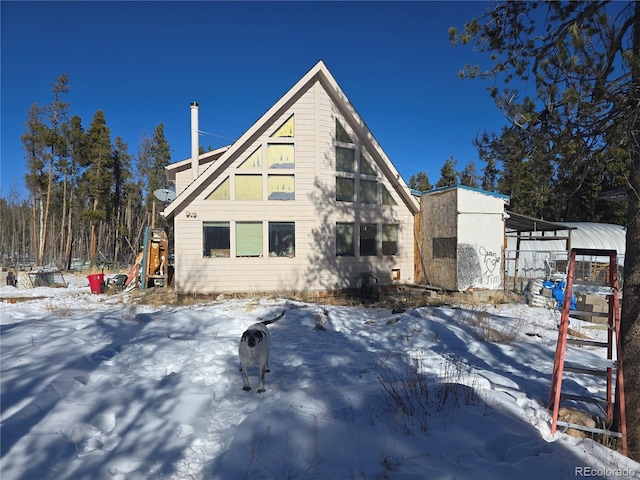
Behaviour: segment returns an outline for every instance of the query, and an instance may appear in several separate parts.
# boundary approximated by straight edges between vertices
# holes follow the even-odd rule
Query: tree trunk
[[[96,219],[91,221],[90,234],[89,257],[90,263],[92,266],[95,264],[95,260],[97,252],[97,223]],[[98,201],[97,199],[94,199],[93,210],[95,212],[97,211]]]
[[[47,196],[42,223],[40,253],[38,261],[38,265],[44,266],[45,260],[46,245],[48,230],[49,213],[50,203],[53,181],[53,159],[51,159],[49,166],[48,181],[47,192]]]
[[[630,130],[629,142],[630,158],[628,213],[622,309],[621,322],[621,332],[625,389],[624,387],[628,440],[629,457],[640,461],[640,122],[637,117],[640,107],[640,66],[637,61],[640,57],[640,2],[635,3],[635,18],[633,38],[633,51],[636,62],[632,68],[632,77],[630,89],[629,107],[635,116],[635,120]]]

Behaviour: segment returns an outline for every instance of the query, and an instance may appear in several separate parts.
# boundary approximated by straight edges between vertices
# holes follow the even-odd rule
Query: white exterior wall
[[[504,267],[503,263],[504,239],[504,200],[477,192],[459,188],[457,192],[458,216],[458,290],[464,290],[472,288],[498,289],[503,287]]]
[[[373,205],[335,201],[335,121],[336,115],[348,131],[353,133],[320,82],[316,82],[306,90],[244,148],[239,150],[223,173],[219,175],[186,206],[174,215],[175,237],[175,288],[178,293],[251,292],[298,290],[330,290],[355,287],[359,273],[369,272],[378,277],[381,285],[390,284],[392,269],[400,269],[400,283],[413,282],[414,264],[413,214],[377,167],[377,180],[383,182],[396,201],[396,206]],[[259,146],[263,145],[263,161],[266,165],[266,143],[273,140],[269,137],[291,114],[295,114],[295,136],[290,141],[295,144],[295,169],[268,173],[295,173],[295,201],[237,201],[233,199],[235,169]],[[356,222],[360,222],[378,224],[378,251],[381,247],[381,224],[399,224],[399,254],[390,256],[359,257],[356,232],[356,257],[335,257],[335,222]],[[259,258],[235,258],[235,221],[263,221],[263,256]],[[209,258],[203,256],[203,222],[230,221],[231,258]],[[295,222],[295,258],[273,258],[268,255],[268,221]],[[209,200],[205,198],[230,174],[232,196],[230,200]],[[189,174],[181,171],[177,176],[178,191],[184,188],[182,176]],[[263,189],[266,195],[267,167],[263,170]]]

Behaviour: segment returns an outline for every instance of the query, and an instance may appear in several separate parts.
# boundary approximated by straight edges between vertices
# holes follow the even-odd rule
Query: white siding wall
[[[481,193],[458,188],[458,290],[464,290],[470,287],[477,288],[500,289],[503,285],[503,277],[504,221],[503,217],[504,207],[504,200]]]
[[[337,115],[344,127],[348,125],[322,86],[317,82],[306,91],[263,132],[234,159],[231,167],[208,187],[189,205],[175,215],[175,286],[178,293],[252,292],[298,290],[330,290],[356,286],[358,274],[368,271],[379,277],[380,284],[391,284],[391,269],[400,269],[400,283],[414,282],[414,254],[413,215],[380,172],[377,180],[382,180],[398,206],[369,205],[335,202],[335,119]],[[213,201],[204,199],[215,187],[260,145],[266,144],[270,136],[293,112],[295,119],[295,201]],[[358,257],[335,257],[335,222],[357,222],[367,223],[384,224],[399,224],[399,254],[394,256]],[[235,233],[233,223],[240,221],[263,221],[265,257],[257,258],[233,258]],[[202,224],[206,221],[230,221],[232,258],[207,258],[203,256]],[[295,258],[272,258],[267,255],[268,243],[268,221],[295,222]],[[182,187],[184,171],[177,174],[178,190]],[[187,210],[196,216],[186,217]],[[262,160],[266,164],[266,149]],[[279,169],[276,173],[290,173]],[[379,235],[378,248],[382,242]]]

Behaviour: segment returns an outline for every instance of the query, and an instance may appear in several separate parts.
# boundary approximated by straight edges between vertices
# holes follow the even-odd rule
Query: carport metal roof
[[[562,224],[547,221],[512,212],[507,211],[506,227],[508,231],[514,231],[519,233],[528,232],[552,232],[572,230],[576,228]]]

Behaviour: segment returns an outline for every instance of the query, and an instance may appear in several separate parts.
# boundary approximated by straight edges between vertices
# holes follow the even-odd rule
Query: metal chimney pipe
[[[199,149],[198,126],[198,116],[199,106],[197,102],[191,102],[190,106],[191,114],[191,158],[192,180],[196,180],[199,175]]]

